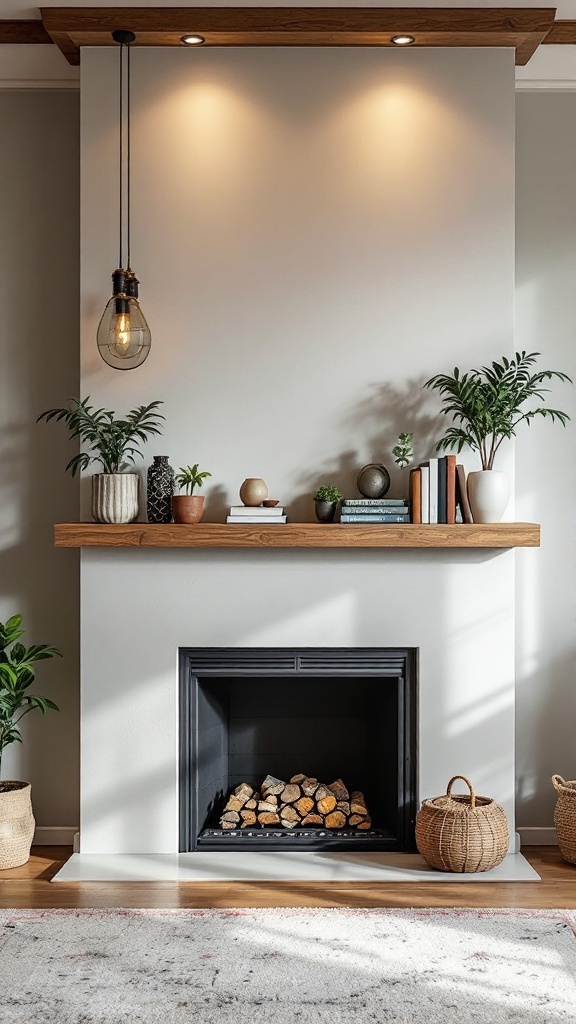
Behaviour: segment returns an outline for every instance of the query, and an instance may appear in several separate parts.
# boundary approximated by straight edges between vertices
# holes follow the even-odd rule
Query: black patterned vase
[[[153,456],[153,463],[147,470],[147,518],[149,523],[169,523],[173,522],[172,505],[172,497],[174,489],[174,469],[169,465],[167,456]]]

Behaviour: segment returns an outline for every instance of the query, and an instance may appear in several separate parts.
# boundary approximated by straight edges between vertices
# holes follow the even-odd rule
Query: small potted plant
[[[333,522],[336,514],[338,504],[341,500],[343,496],[340,490],[335,485],[329,484],[324,484],[319,487],[314,496],[315,508],[316,516],[319,522]]]
[[[505,439],[515,436],[517,427],[524,421],[529,425],[536,416],[548,418],[553,422],[557,420],[564,426],[570,418],[565,412],[539,405],[524,409],[525,402],[542,401],[549,389],[543,386],[545,382],[553,379],[573,383],[567,375],[559,371],[543,370],[534,373],[532,369],[540,353],[527,353],[523,351],[510,360],[505,356],[489,365],[463,373],[456,366],[451,374],[439,374],[429,379],[423,387],[438,390],[444,404],[442,414],[452,417],[456,425],[449,426],[445,435],[436,445],[436,450],[455,448],[459,453],[465,444],[480,455],[482,470],[468,475],[468,494],[474,521],[480,523],[499,522],[507,505],[509,486],[505,474],[493,469],[496,453]]]
[[[121,524],[133,521],[138,516],[138,474],[125,471],[128,466],[134,464],[137,457],[144,457],[140,446],[151,437],[161,433],[161,422],[165,417],[157,411],[162,402],[155,401],[146,406],[140,406],[130,411],[124,419],[116,419],[114,411],[95,408],[89,404],[89,396],[83,400],[74,398],[69,400],[68,406],[43,412],[37,419],[63,421],[69,430],[71,440],[79,439],[84,447],[83,451],[73,457],[66,467],[73,475],[88,468],[91,463],[99,464],[103,471],[92,476],[92,516],[96,522]]]
[[[29,689],[35,678],[36,662],[61,654],[56,648],[45,645],[34,645],[27,648],[19,641],[24,632],[21,628],[22,615],[14,615],[4,623],[0,622],[0,869],[17,867],[28,862],[35,824],[31,803],[31,784],[23,781],[1,780],[2,756],[5,749],[14,742],[21,742],[20,723],[25,715],[36,709],[44,713],[48,710],[59,710],[58,706],[47,698],[30,693]]]
[[[179,471],[175,478],[175,483],[185,491],[185,495],[177,495],[172,497],[172,505],[175,523],[197,524],[201,520],[204,509],[204,496],[192,494],[195,487],[202,487],[205,479],[212,475],[208,471],[199,471],[199,463],[192,466],[180,467]]]

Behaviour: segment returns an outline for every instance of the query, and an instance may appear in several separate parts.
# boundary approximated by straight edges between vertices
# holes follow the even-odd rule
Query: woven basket
[[[554,815],[554,819],[559,847],[564,858],[569,863],[576,864],[576,781],[565,781],[560,775],[553,775],[552,782],[557,794],[557,801]]]
[[[2,781],[0,789],[0,870],[21,866],[28,861],[35,825],[31,803],[31,784],[15,781]]]
[[[416,841],[419,852],[430,866],[443,871],[463,873],[482,872],[497,866],[508,852],[509,846],[508,823],[502,807],[489,798],[476,795],[470,781],[465,776],[454,776],[448,784],[446,795],[424,800],[416,818]],[[471,794],[463,796],[451,796],[452,784],[458,779],[462,779],[469,788]]]

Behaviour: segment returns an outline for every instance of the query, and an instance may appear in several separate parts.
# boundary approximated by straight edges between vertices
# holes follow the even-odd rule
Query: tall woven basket
[[[558,844],[565,861],[576,865],[576,781],[565,781],[560,775],[553,775],[552,782],[557,794],[557,799],[554,816]]]
[[[457,775],[448,782],[446,795],[424,800],[416,818],[416,841],[418,850],[429,865],[441,871],[467,873],[486,871],[498,865],[509,850],[509,833],[507,820],[503,808],[490,798],[476,795],[471,783],[466,777]],[[457,779],[463,780],[471,791],[466,795],[452,795],[452,786]]]
[[[31,798],[31,784],[14,781],[3,781],[0,785],[0,870],[21,866],[27,862],[29,858],[35,823],[32,811]]]

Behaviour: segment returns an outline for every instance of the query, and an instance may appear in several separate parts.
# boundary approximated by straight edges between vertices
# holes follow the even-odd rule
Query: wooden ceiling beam
[[[44,27],[72,65],[80,62],[80,47],[111,45],[111,32],[121,27],[136,32],[136,46],[182,46],[181,36],[187,33],[197,33],[205,37],[206,45],[221,46],[390,46],[393,35],[406,34],[415,36],[415,46],[454,47],[502,46],[516,49],[516,64],[525,64],[548,34],[554,22],[555,8],[275,8],[257,7],[235,8],[136,8],[45,8],[41,10]]]
[[[0,44],[52,44],[53,41],[40,20],[22,20],[0,20]]]

